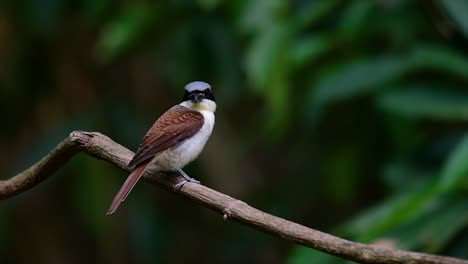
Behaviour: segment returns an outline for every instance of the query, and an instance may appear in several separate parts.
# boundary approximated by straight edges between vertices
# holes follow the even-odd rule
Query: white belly
[[[204,118],[204,123],[200,130],[194,135],[177,146],[166,150],[154,157],[153,162],[157,167],[158,170],[168,171],[172,171],[177,169],[181,169],[185,166],[192,161],[196,159],[203,149],[206,143],[212,132],[214,126],[215,120],[214,113],[209,111],[200,111]]]

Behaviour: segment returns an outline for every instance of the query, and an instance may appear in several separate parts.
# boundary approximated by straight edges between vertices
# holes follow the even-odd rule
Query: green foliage
[[[468,205],[467,200],[453,199],[454,200],[443,201],[444,205],[443,207],[436,205],[437,209],[433,210],[421,217],[400,227],[387,235],[391,239],[398,242],[398,246],[405,248],[414,248],[419,249],[425,252],[438,252],[448,245],[460,231],[462,231],[468,221]]]
[[[467,38],[468,38],[468,18],[466,15],[468,12],[468,4],[466,1],[462,0],[440,0],[439,3],[441,6],[455,22],[460,29]]]
[[[460,141],[457,145],[453,151],[448,157],[442,172],[440,186],[444,190],[451,190],[451,189],[464,187],[466,191],[468,184],[468,161],[468,135],[465,135]]]
[[[337,257],[332,256],[303,246],[297,246],[292,252],[288,260],[288,264],[301,264],[305,263],[314,264],[320,264],[324,263],[335,264],[340,264],[349,263]]]
[[[468,2],[461,0],[420,1],[340,1],[336,0],[306,1],[261,0],[257,1],[131,1],[85,0],[72,3],[54,0],[36,1],[3,1],[0,5],[0,111],[3,121],[0,160],[5,175],[11,175],[38,159],[74,129],[100,131],[133,150],[155,118],[180,99],[183,85],[198,78],[212,84],[218,104],[217,123],[213,137],[199,160],[187,168],[187,172],[207,185],[285,218],[356,241],[387,244],[400,248],[468,258],[468,130]],[[126,174],[88,157],[75,158],[60,174],[24,195],[7,201],[0,212],[0,263],[100,262],[107,263],[188,263],[196,259],[204,263],[348,263],[340,259],[300,246],[294,246],[222,221],[172,194],[138,185],[116,216],[109,218],[103,214]],[[33,216],[35,220],[26,226],[18,224]],[[47,237],[47,243],[38,243],[38,237]],[[18,248],[32,248],[26,255]]]
[[[314,62],[322,55],[330,49],[332,48],[332,43],[329,36],[321,35],[314,35],[310,36],[306,36],[294,42],[293,47],[291,47],[291,57],[292,63],[295,68],[299,68],[304,67],[305,64]]]
[[[312,101],[311,104],[323,104],[369,93],[378,90],[383,89],[385,84],[392,80],[397,79],[407,70],[405,62],[402,57],[390,55],[388,56],[364,60],[359,60],[340,66],[337,70],[321,79],[315,86],[313,94],[310,97]]]
[[[429,85],[413,85],[406,87],[400,87],[400,89],[385,93],[377,97],[378,106],[383,110],[394,114],[412,118],[424,118],[436,120],[456,120],[463,121],[468,119],[468,95],[456,89],[446,87],[442,88],[436,88]]]
[[[402,225],[420,217],[426,213],[430,208],[439,194],[436,183],[431,183],[401,192],[387,199],[375,207],[363,213],[345,225],[344,229],[358,237],[360,241],[368,243],[383,237],[390,231]]]
[[[97,47],[97,53],[101,60],[107,61],[122,53],[122,52],[130,47],[132,43],[135,43],[144,32],[145,28],[149,27],[150,19],[153,19],[155,15],[159,15],[149,6],[145,5],[138,5],[131,8],[123,10],[123,12],[105,26],[98,42]]]
[[[426,45],[420,45],[413,50],[411,55],[409,59],[412,66],[419,71],[424,70],[431,70],[435,72],[445,73],[449,75],[458,76],[461,78],[468,79],[468,59],[465,53],[459,52],[458,50],[449,48],[444,46]]]

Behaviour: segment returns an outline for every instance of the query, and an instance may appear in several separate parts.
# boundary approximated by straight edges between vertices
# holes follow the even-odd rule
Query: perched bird
[[[214,113],[216,109],[216,103],[209,84],[201,81],[196,81],[190,83],[185,86],[185,94],[181,103],[171,108],[160,117],[156,121],[144,137],[142,142],[128,166],[133,170],[115,197],[110,207],[107,212],[108,215],[114,213],[121,203],[125,200],[129,193],[144,173],[149,165],[153,165],[157,171],[177,171],[185,180],[175,186],[180,187],[187,182],[191,182],[200,183],[182,171],[182,168],[197,157],[203,149],[212,132],[215,122],[215,118]]]

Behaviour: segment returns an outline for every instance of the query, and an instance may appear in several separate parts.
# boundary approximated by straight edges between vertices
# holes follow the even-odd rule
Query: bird
[[[200,81],[195,81],[185,85],[185,93],[181,103],[172,107],[159,117],[145,135],[134,156],[128,166],[132,171],[116,195],[107,212],[107,216],[113,214],[124,200],[150,165],[157,171],[166,172],[170,171],[178,173],[185,179],[174,187],[181,188],[186,182],[201,183],[188,175],[181,169],[186,165],[197,158],[203,149],[212,132],[215,122],[215,113],[217,105],[211,87],[208,83]]]

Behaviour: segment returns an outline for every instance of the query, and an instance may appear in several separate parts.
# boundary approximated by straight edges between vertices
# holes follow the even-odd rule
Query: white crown
[[[210,89],[211,91],[211,87],[208,83],[200,81],[195,81],[190,83],[185,86],[185,90],[189,92],[198,91],[203,91],[207,89]]]

